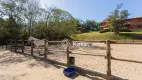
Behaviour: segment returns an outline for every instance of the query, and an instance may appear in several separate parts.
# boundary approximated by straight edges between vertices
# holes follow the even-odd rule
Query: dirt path
[[[31,80],[33,79],[31,78],[37,78],[32,80],[43,80],[45,79],[52,80],[61,80],[72,80],[70,79],[79,80],[90,80],[88,79],[95,80],[103,80],[101,79],[100,79],[88,76],[79,76],[71,78],[68,78],[63,75],[63,73],[62,73],[64,68],[58,67],[60,66],[50,65],[50,64],[34,60],[15,53],[10,53],[6,51],[0,53],[0,78],[1,76],[0,80],[2,80],[1,78],[6,78],[4,77],[8,74],[10,76],[14,77],[18,75],[27,73],[29,75],[25,75],[24,78],[16,77],[17,79],[18,80],[23,80],[26,78],[27,78]],[[134,80],[142,80],[142,45],[134,44],[111,44],[111,53],[113,58],[111,63],[111,67],[112,75],[114,75],[125,79]],[[105,48],[106,44],[98,43],[94,43],[94,47],[86,47],[76,48],[75,46],[73,50],[72,48],[72,53],[69,55],[75,57],[75,65],[85,67],[91,69],[92,69],[98,72],[105,73],[106,75],[107,69],[107,61],[105,58],[106,54],[106,50]],[[66,52],[56,52],[50,51],[50,54],[47,55],[47,58],[57,61],[63,62],[66,63]],[[60,46],[55,45],[55,48],[53,45],[53,49],[56,50],[60,50]],[[34,55],[38,54],[35,51]],[[30,49],[29,52],[26,52],[30,54]],[[5,80],[9,80],[7,79],[2,79]],[[26,47],[29,49],[31,48]],[[17,71],[16,73],[14,72]]]
[[[82,76],[77,74],[71,77],[70,78],[63,75],[63,71],[64,67],[56,65],[52,65],[46,62],[40,61],[36,61],[38,60],[33,59],[30,57],[26,57],[22,55],[14,53],[7,51],[4,51],[0,52],[0,80],[103,80],[101,79],[89,76]]]

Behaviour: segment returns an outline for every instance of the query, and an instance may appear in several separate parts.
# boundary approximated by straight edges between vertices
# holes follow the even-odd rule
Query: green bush
[[[131,30],[127,29],[120,29],[120,32],[133,32]]]
[[[100,33],[104,33],[109,32],[109,29],[106,28],[106,29],[101,30]]]
[[[132,32],[142,32],[142,28],[137,28],[139,29],[132,29]]]

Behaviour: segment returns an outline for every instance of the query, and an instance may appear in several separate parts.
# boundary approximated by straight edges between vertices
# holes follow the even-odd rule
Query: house
[[[137,29],[142,28],[142,17],[135,17],[137,18],[132,18],[124,19],[125,22],[129,24],[128,30],[129,29]],[[101,27],[99,28],[103,29],[108,27],[107,22],[108,24],[108,20],[107,19],[102,22],[101,23]]]
[[[103,29],[108,27],[107,22],[108,24],[108,20],[106,18],[102,23],[101,21],[100,28]]]

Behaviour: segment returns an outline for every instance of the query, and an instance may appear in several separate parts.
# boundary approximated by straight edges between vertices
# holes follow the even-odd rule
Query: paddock
[[[63,75],[63,68],[64,70],[65,66],[63,66],[55,64],[54,65],[48,62],[43,62],[45,61],[38,60],[32,57],[23,55],[17,53],[17,54],[13,52],[7,51],[0,51],[0,80],[58,80],[56,79],[61,80],[73,80],[71,79],[78,80],[93,80],[91,79],[95,80],[99,80],[102,79],[102,78],[84,75],[79,75],[77,72],[77,74],[70,77],[70,78]]]
[[[46,46],[47,49],[44,47],[41,47],[41,51],[40,52],[44,54],[41,56],[40,56],[36,53],[36,49],[29,46],[25,46],[24,49],[24,53],[26,53],[28,55],[32,55],[31,53],[32,51],[34,56],[42,58],[46,58],[47,56],[47,59],[54,63],[57,63],[66,66],[68,62],[67,54],[69,54],[69,56],[75,57],[75,67],[80,70],[84,70],[84,74],[86,71],[87,75],[89,73],[108,79],[107,78],[113,77],[117,80],[122,79],[137,80],[142,79],[142,69],[141,71],[142,65],[142,58],[141,60],[142,55],[141,53],[142,51],[140,42],[134,43],[133,41],[133,44],[129,42],[129,43],[125,41],[125,45],[123,41],[119,42],[118,42],[114,44],[114,41],[112,42],[113,44],[110,44],[110,49],[107,47],[109,46],[104,43],[106,41],[99,41],[99,44],[97,41],[93,42],[91,42],[94,46],[98,46],[96,47],[91,48],[89,47],[70,47],[70,50],[62,49],[60,43],[62,41],[58,41],[59,44],[53,44]],[[48,52],[45,57],[44,52],[45,54],[45,50],[48,50]],[[48,41],[49,44],[55,42],[53,41]],[[16,50],[18,52],[22,52],[22,50]],[[111,53],[109,56],[108,53]],[[122,44],[118,44],[118,43],[120,43]],[[107,51],[110,50],[110,52]],[[8,49],[8,44],[7,47]],[[15,49],[13,49],[14,50],[15,52]],[[110,74],[111,76],[108,75]],[[31,50],[33,49],[33,51]],[[114,75],[116,76],[113,76]],[[120,77],[122,78],[119,78]]]

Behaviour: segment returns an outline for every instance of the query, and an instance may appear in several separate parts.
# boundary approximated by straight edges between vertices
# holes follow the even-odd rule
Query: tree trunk
[[[114,26],[113,30],[114,28],[113,32],[114,30],[115,35],[119,35],[119,26]]]

